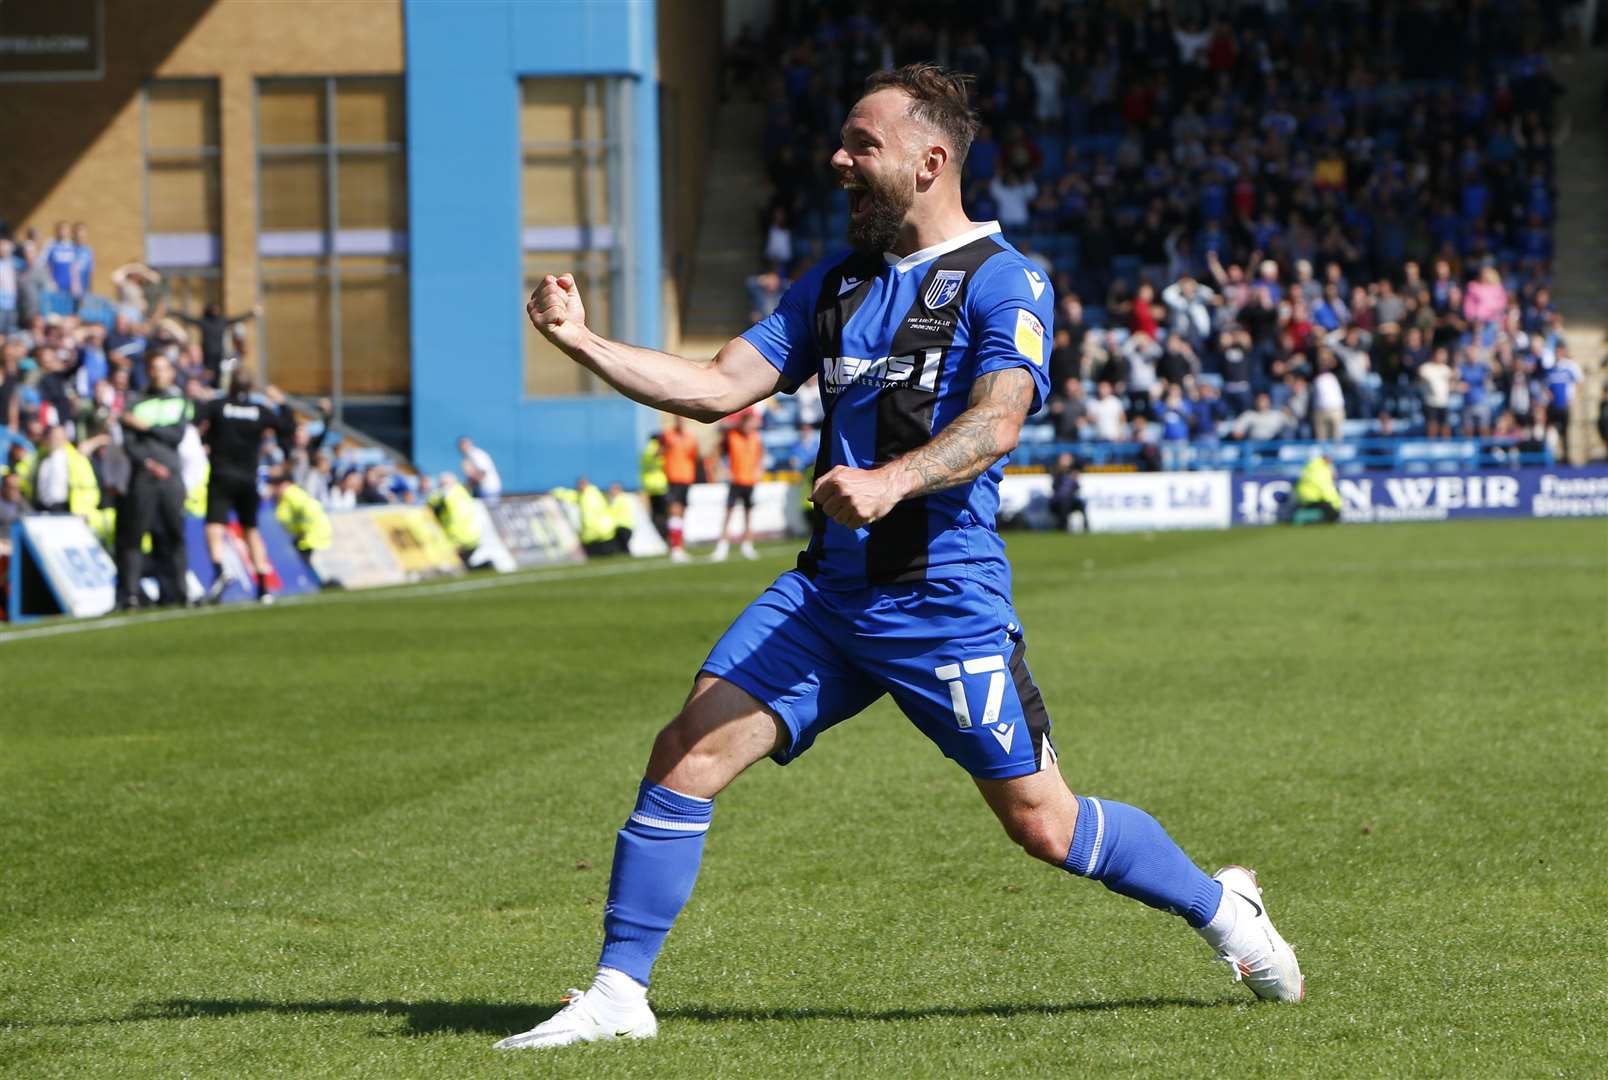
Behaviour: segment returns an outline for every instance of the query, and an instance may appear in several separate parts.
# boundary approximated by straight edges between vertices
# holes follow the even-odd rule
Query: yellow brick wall
[[[140,87],[150,78],[214,78],[219,79],[221,140],[224,302],[232,310],[248,309],[257,297],[254,113],[254,80],[263,76],[400,74],[403,68],[402,0],[169,0],[141,3],[108,0],[106,7],[106,77],[94,83],[0,83],[0,145],[26,152],[0,155],[0,214],[16,228],[34,224],[45,235],[58,218],[88,222],[97,258],[95,291],[108,292],[110,269],[127,260],[143,257],[144,229]]]

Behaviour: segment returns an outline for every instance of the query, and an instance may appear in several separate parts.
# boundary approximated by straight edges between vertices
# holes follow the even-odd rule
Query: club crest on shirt
[[[923,295],[923,305],[929,310],[936,310],[949,304],[957,295],[966,275],[966,270],[938,270]]]

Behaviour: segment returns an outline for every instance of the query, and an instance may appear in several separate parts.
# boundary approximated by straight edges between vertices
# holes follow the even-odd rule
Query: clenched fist
[[[586,333],[585,312],[574,278],[570,274],[546,275],[525,306],[532,326],[560,348],[574,348],[581,344]]]
[[[849,528],[861,528],[886,516],[905,496],[898,473],[888,468],[866,470],[845,466],[836,466],[821,476],[816,482],[812,492],[812,501],[828,517]]]

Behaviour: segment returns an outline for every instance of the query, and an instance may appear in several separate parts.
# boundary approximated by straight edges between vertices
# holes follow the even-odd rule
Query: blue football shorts
[[[700,671],[738,685],[782,719],[790,740],[772,756],[784,765],[808,749],[820,733],[864,710],[886,693],[891,695],[908,718],[949,757],[975,777],[1002,779],[1032,774],[1055,762],[1047,710],[1026,666],[1024,633],[1008,599],[970,580],[952,579],[844,591],[820,589],[805,573],[788,570],[742,612],[716,644]]]

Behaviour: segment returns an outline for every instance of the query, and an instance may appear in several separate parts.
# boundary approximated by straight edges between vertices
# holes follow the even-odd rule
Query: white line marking
[[[1052,572],[1033,575],[1036,584],[1089,583],[1099,580],[1246,579],[1297,576],[1305,578],[1375,572],[1457,572],[1488,569],[1601,569],[1604,564],[1597,560],[1573,558],[1522,558],[1518,559],[1410,560],[1393,562],[1330,564],[1318,566],[1264,567],[1245,571],[1151,567],[1120,567],[1110,570],[1082,569],[1069,574]],[[400,601],[488,589],[513,588],[669,570],[684,570],[656,557],[624,564],[594,566],[590,564],[524,571],[492,578],[421,583],[350,592],[333,592],[285,598],[266,610],[317,605]],[[42,626],[0,632],[0,644],[176,620],[265,610],[264,606],[243,602],[213,607],[174,609],[81,620],[69,620]],[[794,545],[778,543],[770,546],[780,550]]]
[[[657,557],[628,563],[597,565],[589,564],[527,571],[490,578],[419,583],[361,591],[333,592],[283,598],[271,607],[244,602],[212,607],[174,609],[54,623],[44,626],[0,632],[0,643],[119,628],[166,621],[280,608],[427,599],[438,595],[569,582],[665,570],[685,570]]]

